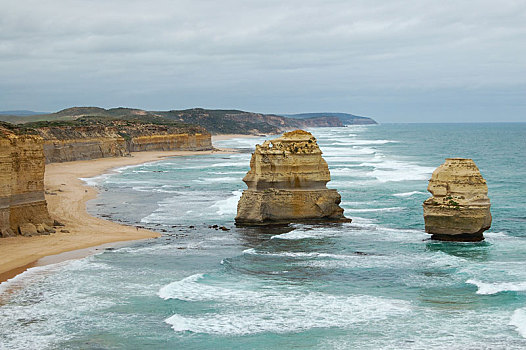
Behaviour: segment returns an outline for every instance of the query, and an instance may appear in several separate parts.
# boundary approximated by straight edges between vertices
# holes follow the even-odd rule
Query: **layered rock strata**
[[[97,125],[95,126],[79,126],[71,127],[67,126],[61,127],[45,127],[36,129],[39,134],[44,140],[44,151],[46,163],[65,162],[79,160],[84,160],[109,157],[126,156],[129,152],[126,146],[126,141],[115,129]]]
[[[492,219],[490,211],[490,201],[488,197],[488,187],[478,168],[472,159],[456,158],[449,158],[434,171],[428,185],[428,191],[433,195],[423,203],[425,226],[425,232],[432,234],[432,239],[452,241],[479,241],[484,239],[483,232],[490,228]]]
[[[176,128],[172,128],[160,125],[147,125],[121,126],[123,125],[109,126],[100,125],[78,126],[43,127],[36,129],[37,133],[44,139],[44,150],[46,163],[65,162],[79,160],[84,160],[100,158],[126,156],[132,152],[147,151],[200,150],[212,150],[211,134],[205,132],[188,133],[182,132]]]
[[[52,231],[53,222],[50,217],[48,212],[44,194],[44,163],[43,142],[42,138],[36,135],[29,135],[17,134],[11,130],[0,126],[0,237],[7,237],[18,234],[29,235],[41,234]]]
[[[343,210],[339,205],[341,198],[338,192],[333,189],[327,189],[326,185],[330,178],[328,166],[316,141],[311,133],[301,130],[286,133],[281,137],[265,142],[261,145],[257,145],[250,162],[250,169],[243,180],[249,188],[244,191],[238,203],[236,220],[236,224],[243,225],[254,225],[311,221],[321,221],[350,222],[351,220],[344,217]]]
[[[158,134],[133,137],[128,142],[128,149],[130,152],[151,151],[160,151],[183,150],[193,151],[208,150],[212,149],[211,135],[206,133],[186,134],[188,133],[178,134]]]

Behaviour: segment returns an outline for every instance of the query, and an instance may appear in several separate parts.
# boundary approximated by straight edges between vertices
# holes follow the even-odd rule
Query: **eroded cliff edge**
[[[0,124],[0,237],[8,237],[20,234],[27,236],[52,232],[53,221],[49,215],[44,193],[44,162],[43,139],[37,135],[18,133],[16,129],[10,129]]]
[[[433,235],[433,239],[453,241],[479,241],[484,239],[483,232],[490,228],[492,220],[490,209],[490,201],[488,197],[488,187],[478,168],[472,159],[458,158],[449,158],[434,171],[428,185],[428,191],[433,195],[423,203],[425,226],[425,231]]]
[[[327,163],[322,157],[322,153],[314,137],[311,133],[301,130],[296,130],[286,133],[281,137],[265,142],[261,145],[256,145],[256,149],[251,158],[249,171],[243,180],[248,186],[238,203],[236,221],[237,225],[260,225],[264,224],[315,221],[351,222],[343,216],[343,210],[339,205],[341,197],[335,189],[327,189],[326,184],[331,179]]]
[[[26,126],[34,128],[37,134],[41,136],[44,141],[44,151],[46,163],[61,162],[123,156],[129,155],[130,152],[188,150],[196,151],[212,149],[211,135],[204,129],[198,126],[182,125],[166,125],[136,120],[128,120],[93,118],[86,117],[72,122],[49,122]]]

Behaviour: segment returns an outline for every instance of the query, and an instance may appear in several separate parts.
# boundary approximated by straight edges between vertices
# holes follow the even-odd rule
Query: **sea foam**
[[[515,326],[518,333],[524,338],[526,338],[526,308],[521,308],[523,309],[519,309],[515,310],[510,320],[509,325],[514,326]]]
[[[231,196],[225,199],[216,202],[210,207],[216,210],[217,215],[235,215],[237,212],[237,204],[242,195],[242,191],[238,190],[239,191],[233,191]]]
[[[426,194],[425,192],[417,191],[413,191],[409,192],[397,193],[393,194],[393,196],[402,198],[409,197],[416,195],[422,195]]]
[[[478,287],[476,294],[486,295],[497,294],[497,293],[510,291],[517,292],[521,292],[526,291],[526,282],[512,282],[492,283],[488,283],[482,282],[478,280],[473,279],[467,279],[466,283],[474,285]]]
[[[412,310],[410,302],[380,297],[357,295],[338,295],[302,290],[298,287],[282,288],[278,285],[271,285],[255,290],[242,289],[245,285],[237,283],[230,283],[228,288],[206,284],[202,274],[196,274],[163,287],[159,292],[159,296],[164,299],[175,299],[188,302],[202,301],[213,302],[215,313],[196,314],[189,315],[175,314],[165,320],[177,332],[188,331],[192,332],[222,335],[241,335],[268,332],[282,333],[304,331],[312,328],[351,327],[356,324],[367,324],[374,326],[391,317],[404,315]]]

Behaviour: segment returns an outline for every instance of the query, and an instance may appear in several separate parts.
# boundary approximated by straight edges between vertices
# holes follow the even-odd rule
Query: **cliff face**
[[[44,195],[44,163],[43,142],[41,137],[34,135],[18,135],[10,130],[0,127],[0,236],[4,237],[16,235],[18,233],[26,235],[41,234],[46,230],[50,231],[53,223],[49,215]]]
[[[46,163],[59,162],[121,156],[129,154],[124,138],[120,135],[112,128],[101,126],[80,126],[76,127],[46,127],[37,129],[37,131],[44,140],[44,151]]]
[[[490,201],[487,195],[488,189],[485,181],[472,159],[454,158],[449,158],[434,171],[429,182],[428,190],[433,196],[427,199],[423,204],[425,225],[426,232],[432,234],[432,239],[463,241],[478,241],[483,239],[483,232],[490,228],[492,219],[490,211]]]
[[[124,156],[131,152],[148,151],[193,150],[212,150],[211,135],[204,132],[187,133],[179,129],[161,125],[142,124],[140,125],[119,125],[111,126],[99,125],[77,126],[43,127],[36,129],[39,134],[44,140],[44,152],[47,163]]]
[[[285,223],[301,221],[351,221],[343,216],[343,210],[339,205],[341,198],[336,190],[326,188],[326,183],[331,180],[329,170],[315,139],[310,133],[302,130],[286,133],[281,137],[270,141],[266,141],[261,145],[257,145],[250,162],[251,168],[243,180],[248,186],[238,203],[236,223],[244,225],[255,225],[271,223]]]

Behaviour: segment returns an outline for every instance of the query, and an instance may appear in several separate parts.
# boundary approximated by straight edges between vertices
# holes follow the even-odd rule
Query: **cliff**
[[[428,191],[433,195],[423,203],[425,226],[426,232],[432,234],[432,239],[462,241],[479,241],[484,239],[483,232],[490,228],[492,219],[490,211],[490,201],[487,195],[488,191],[486,182],[472,159],[456,158],[449,158],[434,171],[428,185]]]
[[[329,170],[315,139],[311,133],[301,130],[286,133],[281,137],[270,141],[266,141],[261,145],[257,145],[250,162],[250,169],[243,180],[248,186],[238,203],[236,220],[236,224],[245,225],[254,225],[310,221],[332,221],[336,222],[351,221],[343,216],[343,210],[339,205],[341,198],[336,190],[326,188],[326,183],[331,180]]]
[[[82,117],[73,122],[53,122],[30,124],[26,124],[26,127],[31,127],[44,139],[44,152],[47,163],[122,156],[127,155],[131,152],[146,151],[195,150],[212,150],[211,135],[202,128],[178,124],[168,121],[157,119],[148,121],[136,120],[125,120],[110,118],[96,118]]]
[[[129,154],[126,145],[126,140],[113,128],[95,125],[93,126],[75,126],[47,127],[37,128],[36,131],[44,139],[44,151],[46,163],[61,162],[110,157],[123,156]]]
[[[20,133],[15,129],[0,125],[0,237],[9,237],[17,234],[30,235],[42,234],[46,232],[53,232],[51,227],[53,223],[48,212],[44,194],[44,163],[43,140],[40,136]]]

